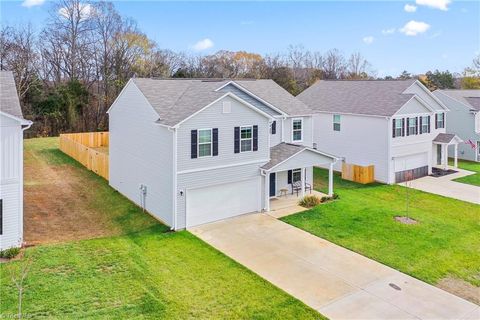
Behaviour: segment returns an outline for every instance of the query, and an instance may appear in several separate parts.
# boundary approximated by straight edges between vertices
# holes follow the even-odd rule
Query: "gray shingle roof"
[[[338,113],[358,114],[384,116],[391,116],[397,112],[408,100],[412,98],[413,94],[404,94],[403,92],[415,82],[415,79],[407,80],[362,80],[318,81],[299,95],[297,97],[315,111]]]
[[[442,94],[443,94],[464,104],[474,110],[480,111],[480,90],[470,89],[472,90],[437,90],[433,92],[438,98],[442,100]]]
[[[0,71],[0,110],[15,117],[23,119],[23,117],[17,92],[13,75],[13,73],[9,71]]]
[[[455,135],[456,134],[439,133],[433,140],[433,142],[442,143],[449,143],[454,139]]]
[[[170,125],[175,125],[207,105],[224,95],[226,93],[214,91],[227,83],[231,80],[221,80],[217,81],[194,79],[157,79],[135,78],[132,80],[145,96],[149,102],[159,115],[159,123]],[[304,104],[296,99],[272,80],[234,80],[234,82],[258,97],[286,113],[290,115],[311,114],[311,110]]]
[[[306,148],[307,147],[299,145],[286,143],[283,142],[275,146],[270,148],[270,156],[271,160],[260,168],[267,170],[270,169]]]

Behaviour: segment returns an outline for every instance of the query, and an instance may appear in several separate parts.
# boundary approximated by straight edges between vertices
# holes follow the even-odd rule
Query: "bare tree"
[[[347,67],[348,78],[351,79],[364,79],[368,78],[368,68],[370,68],[370,64],[358,51],[357,53],[353,53],[348,60]]]
[[[23,315],[23,309],[22,311],[23,303],[23,295],[25,288],[25,280],[27,277],[30,270],[32,264],[32,260],[30,256],[24,259],[20,264],[17,273],[11,269],[11,278],[18,292],[18,306],[17,313],[18,319],[21,319]]]
[[[340,79],[344,78],[345,74],[346,66],[345,59],[342,53],[337,49],[333,49],[326,52],[324,56],[323,63],[323,70],[325,79]]]

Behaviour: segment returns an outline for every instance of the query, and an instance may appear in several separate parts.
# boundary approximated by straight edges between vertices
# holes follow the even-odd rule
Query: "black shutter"
[[[402,136],[405,136],[405,118],[402,118]]]
[[[191,157],[192,159],[197,158],[197,134],[198,134],[197,130],[191,130]]]
[[[435,114],[435,129],[438,129],[438,114]]]
[[[287,183],[290,184],[292,183],[292,170],[288,170],[288,179]]]
[[[409,121],[410,123],[409,118],[405,119],[407,120],[406,123],[406,135],[409,136],[410,135],[409,132]]]
[[[258,149],[258,125],[254,125],[253,128],[253,151],[257,151]]]
[[[415,133],[417,136],[419,131],[418,128],[418,117],[416,117],[415,120]]]
[[[213,156],[217,156],[218,154],[218,128],[214,128],[212,129],[213,147],[212,154]]]
[[[240,151],[240,127],[235,127],[234,130],[234,153],[239,153]]]
[[[273,121],[272,124],[271,134],[276,134],[276,121]]]
[[[427,132],[430,133],[430,116],[427,116],[428,125]]]
[[[419,132],[420,134],[424,133],[423,130],[422,123],[423,125],[423,117],[420,117],[419,120],[419,130],[420,128]]]
[[[396,134],[396,119],[393,119],[392,122],[392,137],[394,138],[396,137],[395,132]]]

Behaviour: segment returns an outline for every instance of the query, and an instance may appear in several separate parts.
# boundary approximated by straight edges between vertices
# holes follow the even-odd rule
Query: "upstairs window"
[[[436,115],[436,128],[444,128],[445,126],[445,114],[443,113],[439,113],[437,114]]]
[[[422,116],[421,119],[421,126],[420,133],[429,133],[430,129],[429,130],[430,124],[429,125],[430,120],[430,117],[428,116]]]
[[[417,122],[416,124],[417,118],[408,118],[408,135],[413,135],[417,134]]]
[[[293,119],[292,122],[292,141],[302,141],[303,139],[303,132],[302,134],[303,123],[302,119]]]
[[[403,136],[403,123],[404,125],[403,119],[395,119],[395,133],[394,137],[398,137]]]
[[[340,124],[341,116],[339,115],[333,115],[333,130],[336,131],[340,131],[340,126],[341,128]]]
[[[198,155],[199,157],[203,157],[212,156],[212,129],[201,129],[199,130],[198,131]]]
[[[241,152],[245,152],[252,151],[253,142],[252,144],[253,139],[252,130],[252,126],[244,126],[240,128],[240,150]]]

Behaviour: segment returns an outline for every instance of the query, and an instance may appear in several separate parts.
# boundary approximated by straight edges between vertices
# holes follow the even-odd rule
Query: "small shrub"
[[[16,247],[12,247],[14,248],[11,248],[0,251],[0,258],[11,259],[17,256],[20,252],[20,248]]]
[[[308,195],[299,201],[299,205],[307,208],[311,208],[320,204],[321,203],[321,199],[318,197],[314,195]]]
[[[339,195],[335,193],[333,193],[332,199],[333,199],[336,200],[334,199],[339,199]]]
[[[326,196],[323,196],[320,201],[322,203],[327,202],[330,198]]]

